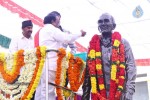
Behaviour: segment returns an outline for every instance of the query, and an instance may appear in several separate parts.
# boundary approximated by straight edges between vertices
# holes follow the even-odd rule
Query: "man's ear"
[[[116,24],[113,24],[113,31],[116,27]]]
[[[101,31],[100,27],[98,25],[98,31]]]
[[[51,23],[54,23],[54,20],[51,20]]]

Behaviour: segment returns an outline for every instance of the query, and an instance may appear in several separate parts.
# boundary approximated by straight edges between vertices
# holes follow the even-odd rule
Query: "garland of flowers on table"
[[[85,64],[83,60],[81,58],[77,57],[75,58],[71,53],[70,55],[69,61],[68,74],[68,78],[70,82],[70,88],[73,92],[77,92],[79,88],[83,82],[84,81],[85,69]],[[74,97],[74,100],[77,100],[76,94]]]
[[[6,54],[1,54],[1,58],[2,58],[0,65],[0,71],[4,80],[8,83],[13,83],[14,81],[18,76],[20,72],[21,67],[24,65],[24,60],[23,56],[24,50],[19,50],[14,56],[14,63],[11,71],[10,71],[6,69],[6,65],[4,55]]]
[[[0,82],[1,80],[0,89],[0,100],[12,99],[14,100],[19,99],[23,100],[32,98],[32,94],[34,93],[35,89],[37,86],[39,81],[43,66],[45,58],[46,52],[46,47],[37,47],[36,49],[27,51],[20,50],[16,52],[13,56],[9,54],[7,58],[5,55],[5,53],[0,53],[0,55],[4,55],[0,57],[0,66],[2,70],[0,70]],[[20,75],[15,79],[11,80],[12,81],[6,81],[9,79],[6,79],[11,77],[10,76],[6,78],[3,77],[5,75],[14,75],[15,77],[14,73],[17,73],[11,70],[15,70],[18,71],[18,72],[16,76]],[[11,62],[10,59],[13,59],[14,63],[11,65],[6,63]],[[20,67],[17,67],[17,65],[23,64],[24,62],[24,65]],[[10,68],[10,65],[12,66],[11,69],[7,69]],[[14,82],[10,84],[9,83],[9,82]],[[14,59],[18,58],[18,60],[16,60]],[[21,72],[20,74],[20,70],[21,68]]]
[[[124,83],[125,79],[125,59],[124,46],[121,42],[121,36],[118,32],[114,32],[112,35],[112,50],[111,67],[111,74],[110,72],[111,77],[110,82],[109,96],[107,99],[106,95],[106,91],[104,81],[104,74],[102,70],[103,66],[102,65],[102,58],[100,42],[100,37],[98,35],[94,35],[91,41],[90,42],[90,46],[88,54],[88,59],[87,63],[89,68],[90,77],[91,81],[91,84],[92,100],[115,100],[115,98],[120,98]],[[101,92],[98,92],[97,85],[98,82],[98,87],[100,91]]]
[[[79,88],[83,82],[84,80],[85,71],[84,68],[85,70],[85,65],[83,60],[82,59],[78,57],[74,58],[75,57],[71,54],[69,61],[68,76],[69,82],[70,80],[70,86],[72,87],[70,87],[72,91],[77,92]]]
[[[29,84],[28,89],[25,93],[24,96],[21,97],[21,100],[30,99],[31,99],[33,94],[35,90],[38,85],[42,71],[44,65],[46,54],[46,47],[40,48],[41,47],[37,47],[36,54],[37,57],[36,66],[32,79],[30,82],[30,86]]]
[[[60,48],[57,57],[58,55],[57,64],[56,78],[55,82],[58,86],[62,86],[63,88],[65,85],[66,79],[67,75],[66,77],[66,73],[68,70],[68,77],[70,84],[70,90],[74,91],[74,92],[78,90],[78,89],[81,85],[83,83],[84,77],[84,73],[85,65],[82,59],[77,57],[78,58],[74,58],[74,56],[73,55],[69,53],[67,56],[66,53],[65,49],[61,48]],[[56,92],[58,99],[59,100],[64,100],[63,97],[66,96],[64,97],[69,97],[71,93],[69,91],[58,88],[56,88]],[[68,68],[68,64],[69,62],[69,66]]]
[[[58,51],[57,57],[58,55],[57,63],[56,78],[55,83],[60,86],[64,87],[65,85],[66,73],[67,67],[66,69],[67,65],[66,63],[68,62],[65,63],[66,59],[66,53],[64,49],[62,48],[61,47]],[[63,100],[63,90],[60,88],[56,88],[56,92],[58,99],[59,100]]]

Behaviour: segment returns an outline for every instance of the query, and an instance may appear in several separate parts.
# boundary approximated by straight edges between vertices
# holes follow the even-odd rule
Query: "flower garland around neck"
[[[88,59],[87,63],[89,68],[89,72],[91,81],[91,84],[92,100],[99,100],[97,99],[104,100],[115,100],[120,98],[124,83],[125,79],[125,59],[124,46],[121,42],[121,36],[118,32],[114,32],[112,35],[112,47],[111,64],[110,81],[109,97],[106,96],[106,92],[104,78],[104,74],[102,70],[103,69],[102,60],[101,44],[100,40],[102,38],[98,35],[94,35],[91,41],[90,42],[90,46],[88,54]],[[98,89],[97,87],[98,84]]]
[[[13,76],[15,72],[12,71],[14,68],[17,71],[19,71],[17,75],[19,75],[18,79],[14,82],[10,84],[8,84],[7,79],[4,78],[4,73],[1,72],[0,79],[1,82],[0,87],[0,100],[5,100],[10,98],[11,96],[11,99],[16,100],[20,99],[21,100],[31,99],[34,92],[37,86],[40,79],[40,74],[41,76],[43,66],[44,64],[46,53],[46,47],[42,47],[43,46],[39,47],[35,48],[37,49],[26,51],[20,50],[15,54],[17,54],[16,57],[14,56],[7,57],[3,56],[0,57],[0,68],[2,68],[6,70],[4,71],[8,73],[6,75],[10,72]],[[2,64],[6,65],[10,65],[5,62],[12,62],[10,61],[5,61],[5,60],[17,59],[15,58],[20,58],[20,60],[14,60],[13,61],[15,62],[11,65],[13,65],[11,70],[9,68],[9,70],[6,68],[11,66],[3,66]],[[24,63],[21,70],[22,70],[20,74],[20,67],[15,66],[15,65],[19,65],[19,62],[20,63]],[[18,64],[13,64],[17,61]],[[5,55],[4,53],[0,55]],[[7,58],[11,58],[12,59],[7,59]],[[22,59],[24,60],[21,60]],[[5,63],[7,64],[4,64]]]

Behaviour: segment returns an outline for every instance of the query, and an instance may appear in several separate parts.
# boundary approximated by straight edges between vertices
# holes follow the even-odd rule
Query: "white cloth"
[[[64,34],[64,32],[63,32],[59,29],[50,24],[47,24],[40,30],[39,35],[39,45],[45,46],[49,48],[47,49],[53,49],[58,50],[58,49],[63,47],[62,44],[63,43],[67,44],[71,42],[74,42],[77,38],[81,37],[81,33],[79,34]],[[50,52],[52,53],[48,53],[48,58],[50,58],[50,62],[49,64],[53,63],[51,62],[56,63],[57,57],[57,53],[55,52]],[[53,70],[56,71],[56,66],[53,66],[49,67],[49,70]]]
[[[77,38],[81,37],[81,34],[65,34],[57,28],[50,24],[47,24],[40,30],[39,35],[39,45],[41,46],[45,46],[49,49],[53,49],[58,50],[60,48],[62,48],[62,43],[67,43],[65,44],[72,42],[74,42]],[[49,80],[50,82],[55,83],[55,76],[56,78],[55,74],[57,65],[56,61],[57,63],[57,53],[55,52],[49,52],[47,55],[47,60],[46,58],[48,65],[49,66],[45,66],[47,65],[46,63],[44,67],[48,67],[48,71],[49,75],[48,74]],[[46,77],[45,73],[46,73],[44,69],[43,71],[40,82],[37,89],[36,90],[35,96],[35,100],[45,100],[45,96],[46,90],[45,91],[46,83]],[[47,92],[49,92],[48,96],[49,100],[55,100],[55,87],[54,87],[50,85],[48,85],[49,87],[49,91]]]
[[[73,42],[71,43],[66,44],[64,43],[62,44],[65,49],[69,48],[68,47],[69,45],[70,51],[73,55],[74,54],[75,54],[77,49],[76,46],[75,42]],[[63,32],[66,34],[73,34],[71,32],[64,29],[63,28]]]
[[[43,71],[40,82],[36,90],[35,95],[35,99],[33,100],[46,100],[46,78],[45,67],[46,67],[45,65]],[[48,92],[48,96],[49,100],[55,100],[56,98],[55,91],[55,87],[51,85],[48,85],[49,90],[48,88],[49,91]],[[48,81],[52,83],[55,83],[55,78],[56,76],[55,75],[56,71],[49,70],[48,73],[48,78],[49,80]]]
[[[13,53],[14,52],[18,51],[18,50],[22,49],[26,50],[27,49],[33,49],[34,47],[34,41],[32,37],[29,38],[29,39],[23,36],[21,37],[19,37],[12,39],[9,47],[9,51]]]
[[[15,38],[12,39],[10,44],[9,47],[9,52],[12,53],[13,53],[19,50],[24,49],[22,50],[26,50],[29,49],[27,50],[35,48],[34,47],[34,41],[32,37],[29,38],[29,39],[23,36]],[[20,74],[24,68],[23,66],[20,71]]]

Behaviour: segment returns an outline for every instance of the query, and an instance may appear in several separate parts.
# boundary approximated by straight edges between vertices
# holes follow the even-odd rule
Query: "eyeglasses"
[[[102,20],[98,20],[98,23],[108,23],[109,21],[109,19],[106,19]]]

